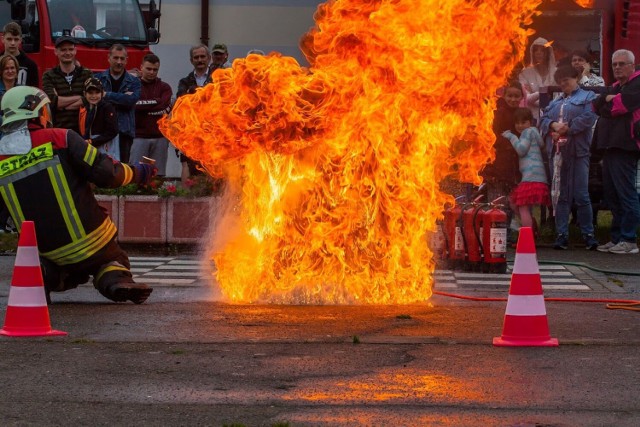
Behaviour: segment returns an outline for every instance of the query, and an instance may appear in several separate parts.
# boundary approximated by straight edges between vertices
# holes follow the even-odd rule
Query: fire
[[[584,8],[592,8],[594,5],[594,1],[596,0],[575,0],[576,4]]]
[[[180,150],[202,162],[210,174],[227,176],[229,197],[224,203],[230,213],[218,222],[213,258],[217,267],[217,280],[224,295],[236,302],[339,303],[421,303],[431,297],[433,260],[424,235],[432,230],[451,196],[441,191],[439,183],[449,177],[465,182],[480,183],[478,172],[493,156],[494,137],[491,128],[496,92],[524,53],[529,33],[524,28],[542,0],[334,0],[319,6],[315,17],[317,25],[304,36],[300,45],[311,66],[302,68],[294,59],[274,53],[235,60],[231,69],[215,71],[213,83],[177,101],[171,116],[161,122],[162,131]]]

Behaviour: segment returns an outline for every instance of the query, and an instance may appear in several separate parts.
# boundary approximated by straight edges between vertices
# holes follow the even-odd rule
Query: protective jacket
[[[610,102],[605,101],[607,94],[603,94],[593,102],[593,108],[600,117],[597,124],[595,134],[595,149],[599,151],[614,148],[632,152],[636,155],[640,149],[640,71],[636,71],[625,84],[621,85],[617,81],[609,94],[616,95]]]
[[[34,221],[41,256],[61,266],[82,262],[107,245],[116,235],[116,226],[97,203],[90,186],[90,182],[100,187],[113,188],[130,183],[135,176],[131,167],[113,160],[93,146],[88,144],[74,131],[56,128],[52,129],[30,128],[31,150],[25,154],[0,156],[0,193],[18,227],[25,220]]]

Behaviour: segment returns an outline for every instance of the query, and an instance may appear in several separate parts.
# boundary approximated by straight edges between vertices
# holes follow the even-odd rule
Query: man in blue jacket
[[[126,66],[128,57],[126,49],[122,44],[115,44],[110,47],[108,58],[109,69],[95,75],[100,79],[105,91],[104,99],[112,103],[116,108],[119,132],[120,161],[124,162],[128,162],[131,148],[135,134],[135,106],[140,97],[141,85],[139,78],[126,71]]]

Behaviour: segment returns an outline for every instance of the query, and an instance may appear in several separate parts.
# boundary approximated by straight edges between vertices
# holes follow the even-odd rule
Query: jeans
[[[555,213],[555,224],[557,234],[568,235],[569,216],[573,202],[577,209],[577,220],[583,236],[594,234],[593,219],[593,214],[588,189],[589,161],[589,156],[584,156],[580,157],[572,157],[563,159],[560,176],[560,194]]]
[[[632,152],[618,149],[607,149],[604,155],[603,162],[603,189],[605,201],[612,213],[611,241],[615,243],[622,241],[636,243],[636,230],[640,222],[640,204],[636,188],[636,179],[638,155]]]
[[[168,153],[168,147],[169,143],[167,139],[163,137],[153,138],[140,138],[136,137],[133,141],[130,154],[130,163],[134,165],[141,161],[143,156],[145,156],[156,160],[155,166],[158,168],[157,176],[165,176]]]

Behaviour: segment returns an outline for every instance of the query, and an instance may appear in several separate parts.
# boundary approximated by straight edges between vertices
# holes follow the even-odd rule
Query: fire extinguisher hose
[[[600,303],[605,303],[607,309],[617,309],[633,311],[640,311],[640,301],[636,300],[631,300],[591,298],[545,298],[545,301],[560,302]],[[555,261],[539,261],[539,264],[558,265],[570,265],[588,269],[605,274],[612,275],[640,276],[640,272],[622,271],[608,270],[594,267],[584,263],[577,262]],[[507,298],[494,298],[474,297],[438,291],[434,291],[433,294],[442,296],[475,301],[507,301]]]
[[[568,302],[591,303],[606,303],[606,309],[618,309],[634,311],[640,311],[640,301],[636,300],[608,299],[592,298],[544,298],[545,300],[551,302]],[[438,291],[433,291],[433,294],[436,295],[473,301],[485,301],[496,302],[507,301],[507,298],[502,297],[498,298],[492,297],[474,297]]]

